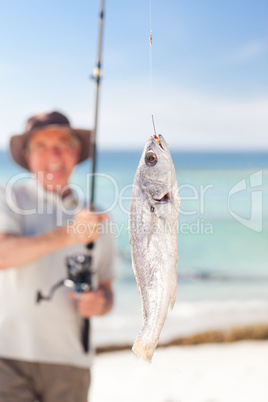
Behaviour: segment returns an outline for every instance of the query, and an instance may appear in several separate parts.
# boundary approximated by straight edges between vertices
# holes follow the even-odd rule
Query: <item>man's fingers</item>
[[[80,300],[81,296],[81,293],[74,292],[70,292],[72,293],[69,293],[69,298],[72,300]]]
[[[81,293],[81,297],[78,301],[78,308],[79,314],[83,317],[87,318],[93,316],[97,316],[101,314],[105,305],[106,305],[106,300],[105,293],[104,291],[100,289],[100,290],[88,292]]]
[[[108,215],[106,214],[100,214],[102,215],[97,215],[99,216],[99,220],[102,221],[106,220],[108,217]]]
[[[100,213],[84,209],[76,214],[72,223],[67,229],[69,235],[72,242],[76,243],[80,243],[87,244],[94,241],[98,239],[99,236],[103,231],[101,227],[102,222],[108,218],[108,215],[104,213]]]

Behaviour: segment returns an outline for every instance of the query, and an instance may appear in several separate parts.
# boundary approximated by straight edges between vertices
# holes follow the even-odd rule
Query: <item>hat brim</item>
[[[30,170],[24,156],[24,152],[26,144],[32,134],[24,133],[25,134],[13,135],[10,140],[10,153],[13,159],[18,165],[27,170]],[[78,163],[80,163],[88,158],[92,157],[91,152],[90,143],[90,139],[92,131],[83,129],[74,129],[70,128],[70,131],[77,137],[81,144],[81,151]]]

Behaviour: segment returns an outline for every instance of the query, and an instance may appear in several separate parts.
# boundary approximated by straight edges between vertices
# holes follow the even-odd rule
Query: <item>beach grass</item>
[[[185,337],[181,337],[175,338],[169,341],[164,343],[160,343],[156,348],[162,348],[172,346],[194,345],[210,343],[228,343],[245,340],[268,340],[268,321],[267,324],[258,324],[250,325],[242,327],[236,327],[224,330],[208,331],[199,333],[189,336]],[[98,346],[96,349],[96,354],[121,351],[126,350],[130,350],[132,347],[132,345],[125,343],[120,344],[122,345],[114,345]]]

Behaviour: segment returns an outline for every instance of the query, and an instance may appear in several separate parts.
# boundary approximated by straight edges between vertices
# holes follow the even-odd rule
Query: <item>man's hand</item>
[[[89,318],[95,316],[99,316],[103,315],[107,313],[111,310],[113,303],[113,295],[110,281],[101,284],[99,288],[95,291],[85,292],[81,293],[81,295],[78,300],[75,293],[71,293],[70,297],[77,300],[77,306],[78,312],[81,316],[85,318]]]
[[[74,218],[67,226],[67,232],[70,244],[75,244],[79,243],[86,244],[93,242],[99,237],[100,227],[101,222],[107,218],[107,214],[100,214],[93,212],[82,210],[76,214]]]
[[[68,225],[40,235],[32,236],[20,236],[10,233],[0,233],[0,269],[4,269],[12,267],[21,267],[40,258],[65,247],[77,244],[87,244],[95,241],[99,236],[101,229],[101,222],[107,218],[107,214],[100,214],[83,210],[81,212],[77,213]]]

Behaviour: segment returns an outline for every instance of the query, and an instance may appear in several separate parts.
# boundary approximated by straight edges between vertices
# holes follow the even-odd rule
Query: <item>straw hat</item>
[[[81,152],[80,157],[78,163],[79,163],[90,157],[90,137],[91,131],[83,129],[76,129],[72,128],[68,119],[66,116],[54,110],[53,112],[35,115],[28,119],[25,128],[25,132],[21,134],[17,135],[13,135],[10,140],[10,152],[13,159],[17,164],[26,169],[29,170],[29,168],[23,154],[23,152],[30,137],[38,131],[42,129],[51,128],[49,127],[69,128],[72,134],[77,137],[81,144]]]

